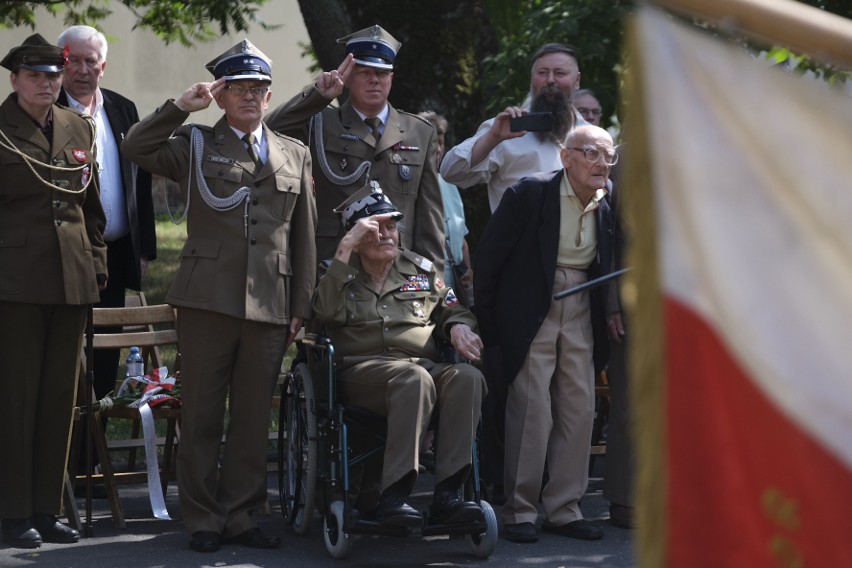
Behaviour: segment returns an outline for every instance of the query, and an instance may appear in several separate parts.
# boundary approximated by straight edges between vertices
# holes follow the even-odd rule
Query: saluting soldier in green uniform
[[[338,69],[321,74],[318,80],[267,116],[266,121],[270,128],[291,134],[305,141],[311,148],[318,209],[317,250],[319,260],[331,259],[344,230],[332,209],[354,194],[370,180],[376,180],[407,219],[401,234],[402,245],[432,260],[443,271],[444,245],[443,209],[436,167],[437,135],[433,126],[422,118],[396,109],[388,103],[396,55],[402,44],[377,24],[338,40],[346,45],[347,57]],[[348,98],[338,109],[327,106],[344,91],[344,86],[348,88]]]
[[[316,260],[314,240],[316,213],[311,176],[311,157],[304,143],[272,132],[261,120],[271,95],[271,61],[246,39],[206,65],[216,81],[195,83],[176,100],[170,100],[130,129],[121,150],[145,169],[179,182],[187,202],[188,234],[177,273],[166,300],[177,307],[182,371],[182,419],[178,471],[181,511],[195,551],[215,552],[223,541],[258,548],[278,547],[280,538],[265,535],[250,517],[266,503],[266,448],[272,393],[286,348],[311,312],[311,298],[315,284]],[[207,108],[214,99],[225,114],[213,127],[182,125],[191,112]],[[219,453],[227,398],[230,417],[221,464]]]
[[[61,50],[36,33],[9,51],[0,64],[11,71],[12,92],[0,107],[0,250],[0,383],[0,515],[4,541],[12,547],[37,548],[43,542],[70,543],[79,541],[79,533],[56,520],[60,511],[87,305],[99,301],[98,290],[106,285],[106,248],[102,237],[105,219],[98,193],[94,126],[77,113],[54,104],[60,93],[65,57]]]
[[[332,263],[318,285],[314,303],[315,319],[324,325],[340,356],[337,379],[341,395],[347,403],[387,417],[388,433],[381,477],[381,497],[372,503],[362,493],[358,503],[366,513],[373,509],[378,522],[413,527],[423,523],[422,514],[406,503],[417,477],[420,444],[434,408],[440,408],[436,461],[436,484],[429,519],[447,523],[481,521],[483,513],[476,503],[462,500],[459,492],[471,466],[471,448],[480,415],[481,401],[486,389],[482,373],[468,363],[441,363],[436,335],[451,343],[464,359],[479,360],[483,343],[475,332],[476,317],[459,303],[452,288],[446,287],[432,263],[420,255],[399,247],[398,220],[403,216],[374,181],[341,207],[347,230],[340,243]]]

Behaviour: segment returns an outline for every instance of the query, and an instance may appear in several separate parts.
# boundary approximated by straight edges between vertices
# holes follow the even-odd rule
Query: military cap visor
[[[348,230],[360,219],[377,215],[391,214],[394,219],[400,219],[404,216],[383,192],[377,181],[373,181],[363,187],[335,209],[341,216],[345,226]]]
[[[62,49],[57,46],[50,44],[39,34],[35,34],[25,40],[21,45],[12,48],[0,63],[3,67],[13,71],[21,68],[52,73],[58,73],[64,69],[65,59]]]

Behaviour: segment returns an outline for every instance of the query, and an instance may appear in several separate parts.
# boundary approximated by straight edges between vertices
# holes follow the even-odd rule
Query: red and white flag
[[[629,141],[632,157],[636,145],[644,144],[653,211],[644,227],[655,227],[656,260],[643,259],[656,268],[662,300],[658,321],[663,325],[662,448],[662,521],[640,517],[640,523],[662,527],[661,534],[643,534],[663,541],[665,567],[852,567],[852,366],[852,229],[852,98],[815,80],[787,74],[737,47],[679,23],[654,8],[642,8],[635,18],[632,72],[639,73],[640,95],[636,97],[643,138]],[[634,336],[639,351],[642,338]]]

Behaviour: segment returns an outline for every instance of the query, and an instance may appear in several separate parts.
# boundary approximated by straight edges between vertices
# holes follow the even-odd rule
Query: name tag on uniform
[[[408,281],[400,289],[400,291],[430,291],[431,289],[428,275],[424,274],[416,274],[408,277]]]
[[[211,162],[220,164],[224,164],[231,165],[235,163],[235,159],[223,156],[213,155],[208,155],[206,159]]]

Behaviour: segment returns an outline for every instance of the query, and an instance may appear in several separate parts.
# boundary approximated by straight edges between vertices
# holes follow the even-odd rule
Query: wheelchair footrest
[[[407,536],[412,532],[412,528],[397,525],[385,524],[372,520],[352,518],[347,520],[344,526],[345,533],[354,534],[365,534],[402,537]]]

